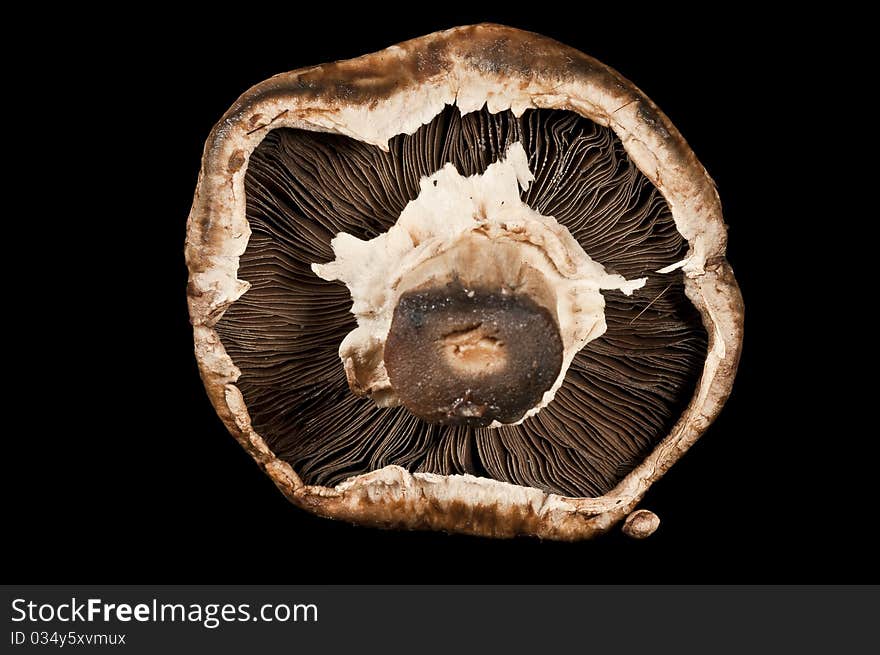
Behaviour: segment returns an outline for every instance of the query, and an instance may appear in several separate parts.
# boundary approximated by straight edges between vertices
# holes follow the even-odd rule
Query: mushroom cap
[[[606,531],[632,511],[649,487],[694,443],[717,415],[731,390],[741,348],[743,304],[733,273],[724,256],[726,233],[714,184],[672,123],[637,87],[613,70],[582,53],[543,36],[497,25],[486,24],[456,28],[415,39],[370,55],[277,75],[255,86],[239,98],[214,128],[206,144],[198,185],[187,226],[186,257],[190,275],[187,291],[198,365],[208,394],[224,424],[294,504],[321,515],[373,526],[444,530],[499,537],[527,535],[566,540],[584,539]],[[669,434],[609,492],[594,498],[570,497],[471,475],[412,474],[396,465],[350,478],[334,488],[305,484],[289,464],[276,456],[255,429],[237,382],[240,372],[226,351],[215,328],[226,309],[247,291],[249,284],[236,276],[250,233],[245,214],[244,178],[249,156],[271,129],[287,127],[344,134],[384,149],[393,135],[413,132],[453,102],[464,113],[487,105],[491,113],[509,109],[518,115],[530,108],[567,109],[615,131],[631,160],[663,195],[690,250],[682,268],[686,295],[700,313],[710,342],[693,398]]]

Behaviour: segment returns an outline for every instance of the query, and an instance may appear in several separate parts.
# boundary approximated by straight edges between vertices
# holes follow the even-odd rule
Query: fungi
[[[189,299],[200,369],[210,397],[224,422],[294,503],[322,515],[387,527],[443,529],[496,536],[527,534],[563,539],[589,538],[631,513],[646,490],[708,426],[730,391],[741,342],[742,304],[724,253],[725,232],[713,184],[670,122],[629,82],[589,57],[543,37],[499,26],[479,25],[436,33],[366,57],[277,76],[245,93],[210,137],[188,230]],[[647,537],[657,525],[633,515],[626,533]]]

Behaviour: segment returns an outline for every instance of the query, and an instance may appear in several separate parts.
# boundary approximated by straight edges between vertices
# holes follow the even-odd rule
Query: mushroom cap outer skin
[[[733,273],[725,258],[726,230],[715,185],[672,123],[640,90],[616,72],[583,53],[543,36],[499,25],[481,23],[431,34],[358,58],[280,74],[258,84],[241,96],[213,129],[207,141],[187,230],[185,255],[190,275],[187,289],[197,362],[208,394],[223,423],[294,504],[319,515],[383,528],[430,529],[497,537],[527,535],[560,540],[580,540],[604,533],[633,510],[647,490],[701,435],[718,414],[732,387],[742,344],[743,304]],[[248,290],[248,283],[237,278],[238,264],[250,236],[245,210],[244,178],[249,156],[269,130],[282,127],[341,133],[384,148],[395,134],[413,132],[451,103],[465,112],[479,109],[485,102],[493,113],[508,109],[519,115],[531,107],[570,110],[614,130],[632,160],[665,196],[678,230],[691,246],[684,268],[686,294],[701,314],[708,337],[708,352],[695,393],[676,425],[651,453],[607,494],[593,498],[566,497],[508,483],[465,475],[411,474],[397,465],[356,476],[333,488],[305,485],[289,464],[277,458],[252,426],[245,402],[235,383],[241,373],[226,352],[214,328],[226,308]]]

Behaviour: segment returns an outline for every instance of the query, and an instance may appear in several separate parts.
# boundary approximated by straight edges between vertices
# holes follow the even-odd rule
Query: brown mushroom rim
[[[434,34],[360,58],[280,75],[254,87],[238,100],[209,136],[188,229],[186,254],[190,273],[188,292],[198,362],[209,396],[225,424],[294,503],[322,515],[373,525],[441,529],[496,536],[527,534],[560,539],[579,539],[604,531],[631,511],[653,481],[660,477],[706,429],[730,392],[742,339],[742,302],[734,277],[724,258],[725,232],[718,197],[712,182],[671,122],[636,88],[612,70],[577,51],[540,36],[496,25],[477,25]],[[610,491],[596,498],[573,498],[469,475],[410,474],[396,465],[351,478],[334,488],[304,485],[290,465],[277,458],[254,428],[236,382],[241,374],[221,344],[214,326],[226,310],[249,286],[236,275],[249,238],[244,180],[250,155],[271,129],[286,128],[342,134],[384,149],[393,135],[412,133],[454,103],[463,114],[486,107],[493,114],[509,110],[518,116],[531,107],[570,110],[614,131],[632,161],[662,194],[689,249],[683,268],[685,293],[701,314],[708,337],[708,350],[697,390],[679,421],[654,450]]]

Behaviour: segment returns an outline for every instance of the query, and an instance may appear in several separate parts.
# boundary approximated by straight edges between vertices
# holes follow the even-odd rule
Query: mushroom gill
[[[687,257],[688,244],[678,231],[663,196],[635,166],[612,131],[574,113],[561,110],[527,110],[519,119],[508,111],[492,114],[486,108],[461,116],[457,108],[449,107],[413,134],[393,137],[387,151],[345,136],[285,128],[272,130],[252,153],[246,174],[247,218],[253,233],[241,258],[238,276],[253,286],[217,322],[216,331],[241,373],[238,383],[255,428],[278,458],[289,462],[307,484],[334,485],[349,477],[394,464],[416,471],[444,474],[466,473],[570,496],[599,496],[609,491],[667,435],[693,393],[706,356],[707,338],[700,315],[685,296],[682,272],[656,273]],[[522,423],[494,428],[427,423],[402,407],[378,408],[371,399],[352,395],[338,353],[341,340],[356,326],[348,290],[342,283],[325,281],[314,274],[309,265],[334,259],[329,241],[341,231],[367,241],[392,227],[408,203],[418,196],[420,179],[451,163],[462,176],[481,174],[516,142],[523,144],[535,180],[520,196],[534,210],[563,224],[592,259],[627,279],[647,277],[646,285],[629,296],[615,290],[604,290],[606,332],[577,352],[553,401]]]

